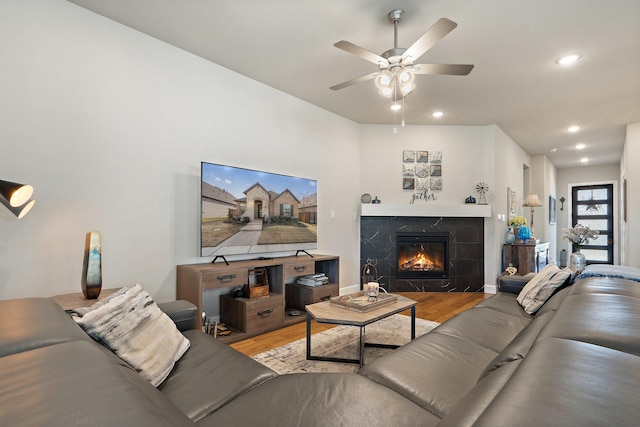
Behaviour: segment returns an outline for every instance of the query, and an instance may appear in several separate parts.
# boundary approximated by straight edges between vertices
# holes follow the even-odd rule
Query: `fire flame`
[[[399,261],[399,265],[401,268],[401,270],[426,271],[438,270],[442,270],[442,266],[437,265],[436,262],[422,252],[420,252],[411,258],[405,258]]]

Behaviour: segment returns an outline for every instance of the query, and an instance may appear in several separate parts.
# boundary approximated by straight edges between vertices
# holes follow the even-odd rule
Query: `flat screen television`
[[[317,248],[317,181],[310,179],[236,167],[232,166],[201,162],[201,227],[200,252],[202,257],[223,257],[229,255],[265,254],[277,252],[304,251]]]

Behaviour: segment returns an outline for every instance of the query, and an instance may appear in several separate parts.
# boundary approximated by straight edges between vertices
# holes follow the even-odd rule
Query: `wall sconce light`
[[[30,200],[33,193],[33,187],[30,185],[20,184],[12,182],[0,180],[0,202],[19,219],[25,216],[33,206],[35,204],[35,200]]]

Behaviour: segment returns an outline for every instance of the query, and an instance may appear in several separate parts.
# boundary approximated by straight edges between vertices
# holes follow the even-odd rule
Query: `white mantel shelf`
[[[413,217],[478,217],[491,218],[491,205],[464,204],[454,205],[442,205],[430,203],[420,203],[400,205],[401,204],[361,204],[361,216],[375,216],[394,217],[398,216]]]

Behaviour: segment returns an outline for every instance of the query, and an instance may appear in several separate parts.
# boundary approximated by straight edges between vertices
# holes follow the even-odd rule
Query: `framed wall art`
[[[507,221],[509,221],[512,217],[517,215],[517,195],[516,191],[509,187],[507,189],[507,210],[508,214],[507,217]]]
[[[554,225],[552,224],[556,224],[556,200],[553,196],[549,196],[549,224]]]

